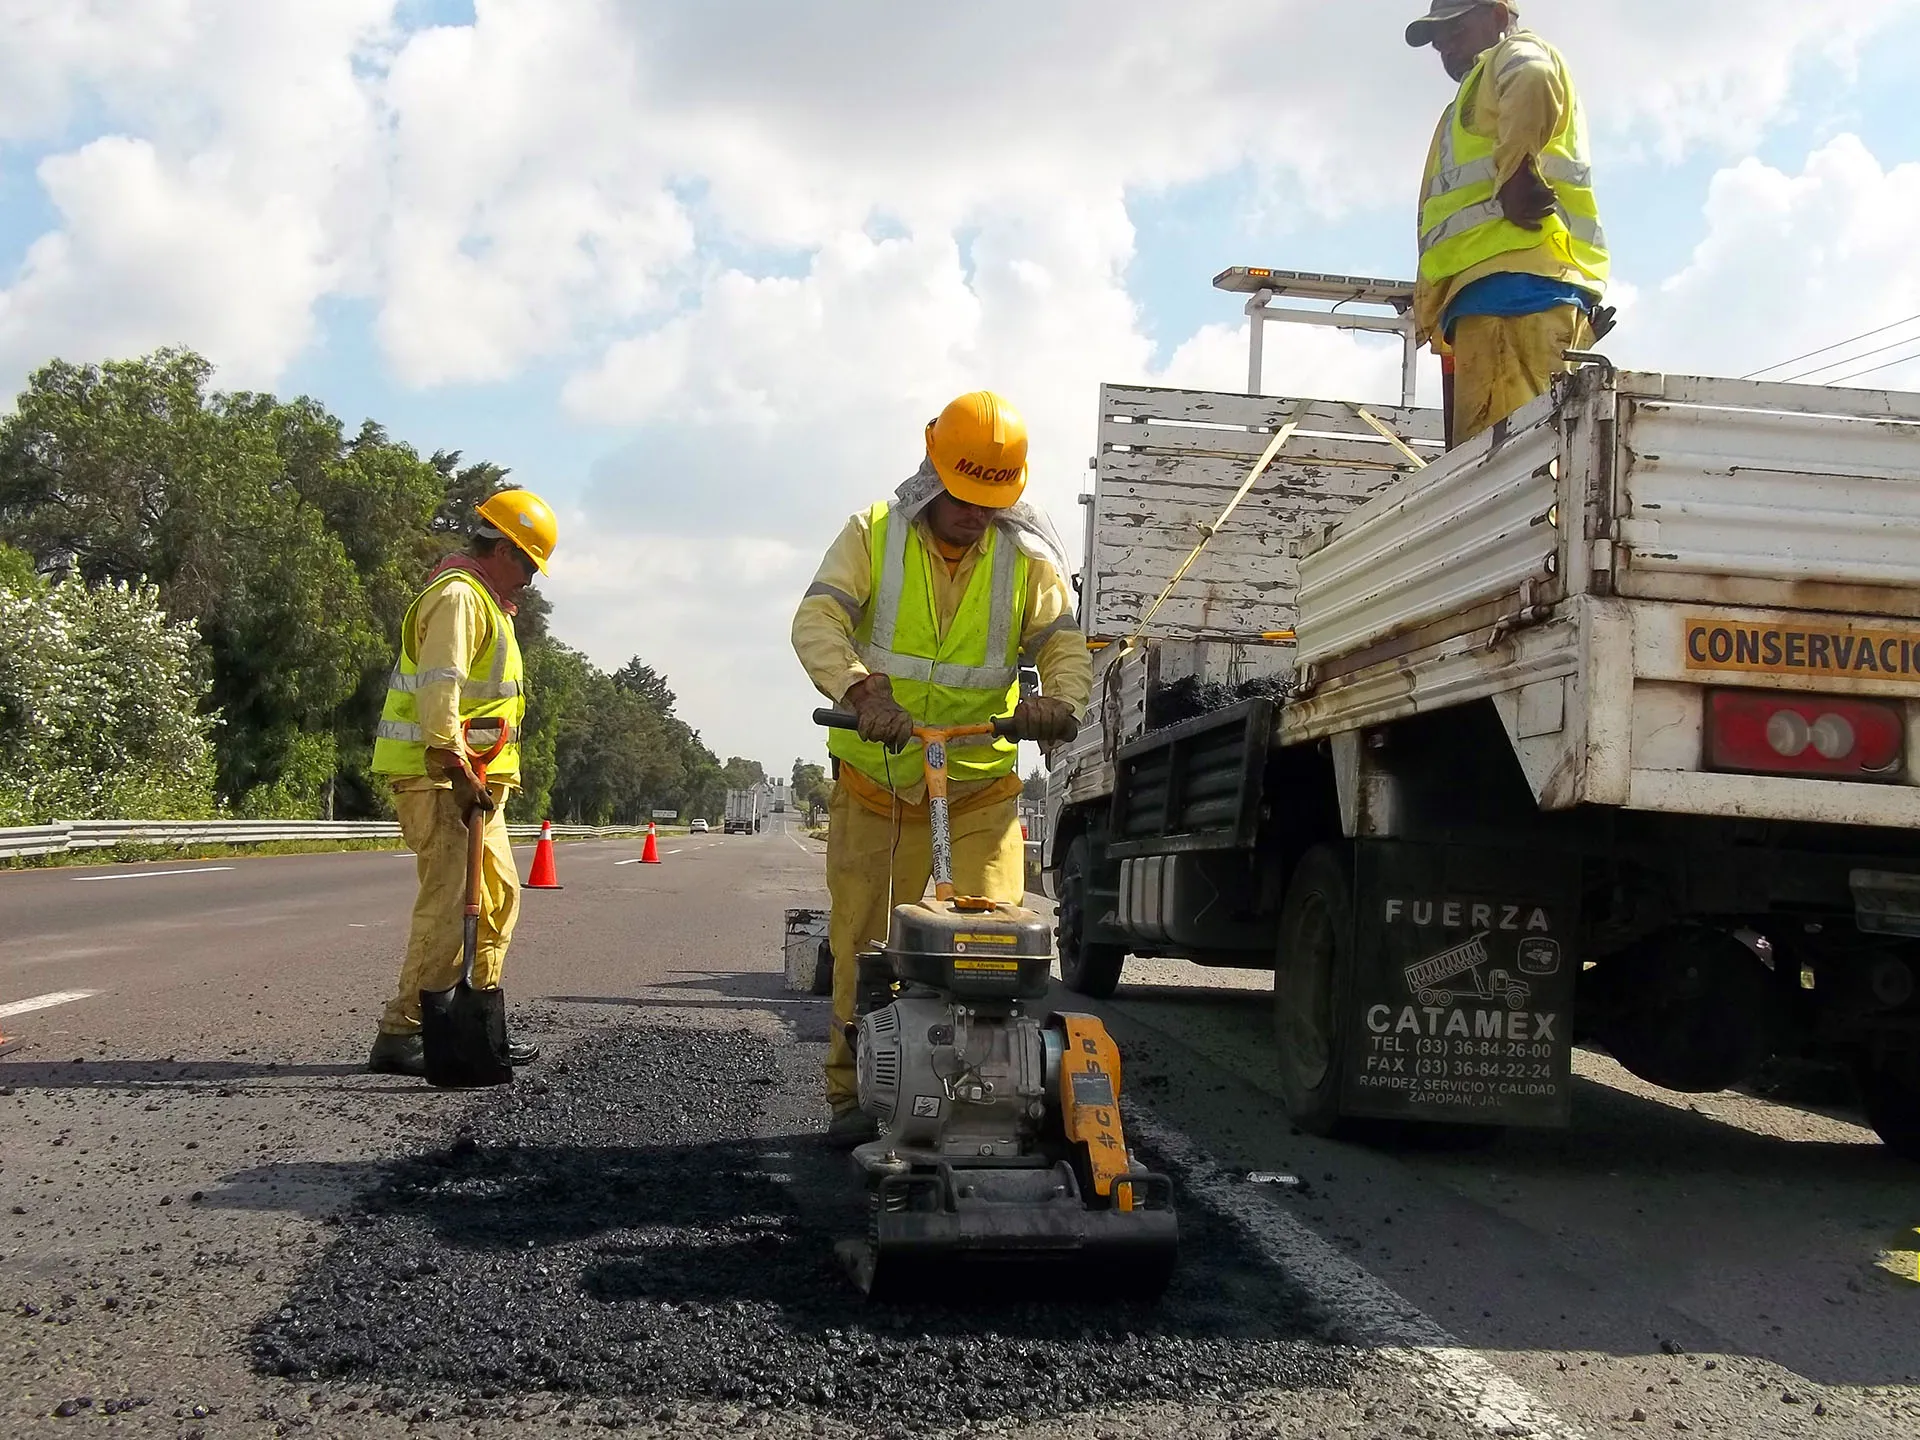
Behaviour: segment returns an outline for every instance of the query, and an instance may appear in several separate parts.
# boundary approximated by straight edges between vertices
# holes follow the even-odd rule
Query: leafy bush
[[[113,582],[91,587],[74,577],[50,585],[38,578],[19,552],[0,547],[0,827],[92,818],[208,819],[215,813],[213,717],[201,711],[208,690],[203,653],[193,624],[168,622],[154,587]]]

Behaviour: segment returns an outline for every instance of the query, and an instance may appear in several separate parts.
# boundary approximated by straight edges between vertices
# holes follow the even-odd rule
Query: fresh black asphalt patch
[[[1351,1369],[1346,1354],[1314,1338],[1314,1319],[1288,1285],[1225,1220],[1184,1199],[1182,1269],[1159,1306],[1090,1304],[1037,1288],[999,1297],[972,1294],[965,1271],[922,1306],[877,1309],[857,1294],[832,1257],[833,1239],[860,1228],[864,1201],[850,1163],[809,1134],[764,1137],[770,1114],[806,1112],[788,1102],[811,1068],[755,1032],[628,1026],[603,1031],[533,1078],[482,1099],[447,1149],[398,1163],[354,1211],[281,1309],[255,1327],[255,1363],[266,1372],[494,1399],[533,1392],[645,1402],[719,1402],[744,1410],[810,1408],[844,1420],[953,1424],[1011,1418],[1037,1419],[1126,1402],[1229,1402],[1259,1391],[1342,1385]]]

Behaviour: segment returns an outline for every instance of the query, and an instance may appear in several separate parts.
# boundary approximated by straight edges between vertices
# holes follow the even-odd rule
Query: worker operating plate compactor
[[[837,1247],[858,1285],[875,1299],[999,1297],[1005,1293],[987,1266],[1027,1284],[1059,1279],[1069,1294],[1152,1299],[1166,1287],[1178,1258],[1178,1229],[1170,1180],[1147,1170],[1128,1151],[1120,1111],[1121,1055],[1100,1021],[1088,1015],[1036,1013],[1046,996],[1053,957],[1047,919],[1026,908],[958,895],[953,882],[946,774],[948,744],[991,735],[1011,737],[1004,719],[991,725],[914,731],[925,746],[935,897],[894,907],[886,947],[861,956],[854,1035],[859,1105],[878,1122],[880,1135],[852,1152],[869,1194],[868,1232]],[[823,710],[814,715],[821,726],[857,728],[851,713]]]

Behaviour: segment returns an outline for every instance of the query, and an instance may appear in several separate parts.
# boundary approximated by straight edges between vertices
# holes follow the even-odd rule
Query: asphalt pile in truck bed
[[[1292,676],[1263,676],[1232,686],[1191,677],[1156,687],[1149,693],[1146,710],[1146,727],[1149,731],[1164,729],[1188,720],[1211,714],[1249,700],[1268,699],[1278,705],[1290,697],[1294,682]]]
[[[792,1099],[797,1057],[751,1032],[635,1027],[608,1031],[514,1088],[486,1096],[445,1149],[398,1163],[358,1207],[283,1306],[254,1330],[255,1363],[265,1371],[497,1397],[536,1391],[646,1401],[725,1402],[742,1410],[807,1408],[852,1420],[962,1422],[1052,1416],[1130,1399],[1231,1401],[1257,1391],[1342,1384],[1350,1360],[1322,1342],[1288,1286],[1226,1223],[1189,1200],[1182,1209],[1183,1269],[1161,1306],[1076,1305],[1072,1296],[1023,1293],[975,1306],[963,1269],[955,1290],[913,1307],[883,1310],[863,1301],[837,1267],[831,1241],[858,1228],[864,1205],[847,1159],[827,1152],[816,1134],[765,1135],[770,1096]]]

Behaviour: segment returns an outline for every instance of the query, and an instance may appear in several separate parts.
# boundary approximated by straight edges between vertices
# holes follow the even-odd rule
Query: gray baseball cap
[[[1416,48],[1431,45],[1435,28],[1484,5],[1503,4],[1511,15],[1517,16],[1519,9],[1518,0],[1432,0],[1428,16],[1412,23],[1407,30],[1407,44]]]

